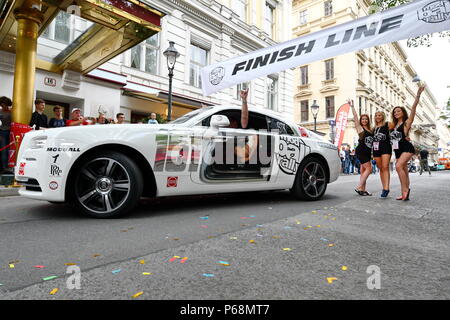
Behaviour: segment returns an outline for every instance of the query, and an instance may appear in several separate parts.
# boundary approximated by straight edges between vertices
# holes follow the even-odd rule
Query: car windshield
[[[191,119],[203,113],[212,109],[214,107],[203,107],[203,108],[195,110],[186,114],[179,118],[170,122],[170,124],[181,124],[185,123]]]

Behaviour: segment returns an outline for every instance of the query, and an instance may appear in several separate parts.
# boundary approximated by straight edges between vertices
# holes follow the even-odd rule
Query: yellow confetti
[[[330,285],[333,281],[338,280],[336,277],[328,277],[327,280]]]
[[[301,224],[301,222],[297,220],[296,219],[296,223],[297,225]]]
[[[280,239],[280,236],[272,236],[273,239]]]
[[[14,267],[15,269],[15,265],[13,264],[9,264],[9,268],[13,269]]]
[[[317,225],[316,227],[321,227],[321,225]]]
[[[329,247],[333,247],[335,245],[333,244],[328,244]]]
[[[341,270],[342,269],[344,271],[346,271],[348,269],[347,266],[342,266]]]
[[[144,275],[152,275],[152,273],[146,272],[141,273]]]
[[[230,240],[237,240],[239,238],[235,237],[230,237]]]
[[[142,290],[141,292],[139,292],[135,294],[131,297],[136,298],[138,297],[144,293]]]
[[[336,221],[335,220],[337,219],[335,217],[330,220]]]
[[[77,265],[75,263],[65,263],[66,266],[70,266]]]
[[[255,243],[255,240],[249,240],[249,243]]]
[[[283,251],[290,251],[293,249],[289,248],[283,248]]]
[[[317,212],[318,211],[314,210],[313,209],[312,214],[317,214]]]
[[[58,288],[54,288],[50,293],[50,295],[53,295],[57,293],[59,289]]]
[[[141,264],[145,264],[145,259],[144,261],[143,259],[138,262]]]
[[[102,255],[99,254],[95,254],[91,257],[98,257]]]

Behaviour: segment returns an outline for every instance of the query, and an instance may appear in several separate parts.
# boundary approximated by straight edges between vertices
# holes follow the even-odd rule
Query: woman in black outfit
[[[380,171],[380,176],[383,188],[381,195],[381,198],[385,198],[389,195],[390,175],[389,166],[392,153],[392,149],[390,141],[389,126],[385,116],[384,112],[378,111],[375,114],[375,124],[374,133],[373,152],[373,156]]]
[[[400,181],[402,195],[396,199],[399,200],[409,200],[410,192],[410,183],[407,165],[415,153],[414,147],[410,141],[407,138],[416,114],[416,108],[420,100],[420,97],[425,87],[420,85],[415,100],[411,108],[411,113],[409,117],[405,107],[395,107],[392,112],[392,117],[393,121],[389,125],[391,144],[396,156],[396,168]]]
[[[371,160],[372,147],[373,139],[373,134],[370,125],[370,117],[366,114],[361,115],[360,119],[358,121],[358,115],[354,107],[353,102],[349,100],[348,102],[351,106],[356,129],[358,133],[359,137],[359,143],[356,149],[356,156],[360,162],[360,184],[355,190],[359,195],[368,196],[373,195],[366,191],[366,182],[368,178],[372,171]]]

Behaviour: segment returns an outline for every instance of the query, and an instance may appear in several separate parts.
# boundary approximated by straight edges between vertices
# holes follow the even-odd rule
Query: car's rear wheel
[[[291,191],[296,197],[305,200],[312,201],[319,200],[324,194],[326,190],[327,186],[327,173],[325,165],[321,159],[314,157],[308,158],[299,166],[294,185]]]
[[[128,212],[137,205],[143,190],[143,179],[139,169],[133,160],[122,154],[111,152],[107,152],[100,156],[91,156],[87,158],[77,171],[72,189],[72,201],[83,213],[96,218],[109,218],[118,217]]]

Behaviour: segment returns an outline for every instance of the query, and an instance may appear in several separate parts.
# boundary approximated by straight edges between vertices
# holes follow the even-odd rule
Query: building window
[[[278,83],[278,79],[273,77],[268,77],[267,80],[267,103],[268,109],[276,111],[277,109],[277,99]]]
[[[233,6],[235,6],[235,13],[239,16],[241,20],[246,21],[247,13],[247,0],[238,0],[233,3]]]
[[[249,88],[249,83],[247,82],[243,83],[241,83],[236,86],[236,99],[240,101],[241,99],[240,94],[242,90],[245,90]],[[247,99],[248,102],[250,100],[248,96]]]
[[[55,18],[42,33],[41,37],[57,41],[61,43],[68,44],[74,40],[93,24],[93,23],[85,20],[77,16],[72,15],[63,11],[60,11]]]
[[[159,35],[158,33],[137,45],[131,49],[131,61],[130,66],[137,69],[154,74],[157,74],[158,59],[159,43]]]
[[[301,11],[300,14],[300,25],[306,24],[308,22],[307,19],[307,10],[303,10],[305,11]]]
[[[334,118],[335,114],[335,101],[334,96],[330,96],[325,98],[326,102],[325,104],[326,108],[326,118]]]
[[[325,71],[326,75],[325,80],[330,80],[334,79],[334,59],[330,59],[325,61]]]
[[[201,74],[200,72],[203,67],[207,65],[208,54],[208,50],[194,44],[190,44],[190,67],[189,80],[189,84],[198,88],[202,88],[201,79]]]
[[[363,83],[364,81],[364,65],[360,62],[358,62],[358,75],[359,81],[360,79]]]
[[[327,1],[325,2],[324,3],[324,10],[325,16],[330,16],[333,12],[332,1]]]
[[[274,13],[275,9],[272,5],[267,2],[266,2],[265,6],[264,25],[264,31],[272,38],[273,38],[274,32]]]
[[[309,119],[309,102],[308,100],[304,100],[300,102],[301,106],[301,122],[307,122]]]
[[[308,66],[304,66],[300,68],[301,74],[301,85],[307,85],[309,83],[308,72]]]

